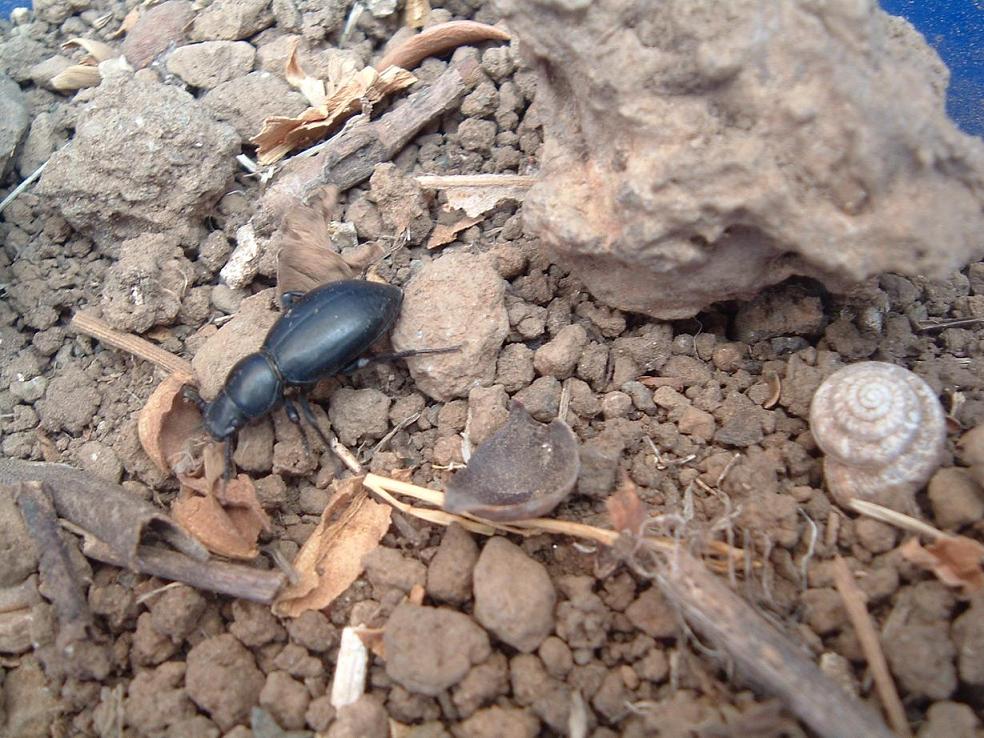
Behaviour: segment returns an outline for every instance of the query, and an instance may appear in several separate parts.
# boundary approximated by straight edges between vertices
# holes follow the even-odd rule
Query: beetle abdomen
[[[311,291],[296,301],[271,329],[263,344],[264,351],[274,358],[285,382],[294,385],[312,384],[320,379],[340,372],[365,352],[366,348],[385,334],[396,320],[402,300],[402,291],[394,286],[359,280],[347,280],[326,284]]]

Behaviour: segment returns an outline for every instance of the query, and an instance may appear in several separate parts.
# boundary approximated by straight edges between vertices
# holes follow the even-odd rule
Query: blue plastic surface
[[[963,131],[984,137],[984,0],[880,0],[881,6],[889,13],[906,17],[928,40],[952,72],[947,95],[947,112]]]
[[[880,0],[880,4],[887,12],[908,18],[938,52],[952,72],[947,99],[947,110],[951,118],[966,132],[984,137],[984,0]],[[7,18],[11,10],[19,5],[27,5],[30,0],[0,0],[0,14]]]

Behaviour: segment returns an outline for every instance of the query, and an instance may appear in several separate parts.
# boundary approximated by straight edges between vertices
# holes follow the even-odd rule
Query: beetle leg
[[[308,456],[312,455],[312,451],[307,433],[301,421],[301,418],[296,406],[290,398],[285,397],[283,404],[285,412],[289,420],[297,426],[300,432],[305,451]]]
[[[195,404],[203,414],[208,403],[201,396],[197,388],[189,384],[184,384],[181,390],[182,398]]]
[[[306,293],[302,291],[289,291],[284,293],[283,293],[280,299],[283,311],[289,310],[296,302],[300,298]]]
[[[297,399],[305,418],[324,444],[326,448],[331,448],[331,443],[321,429],[306,396],[300,394]]]
[[[383,354],[378,354],[360,358],[354,361],[340,372],[344,374],[350,373],[374,363],[384,362],[388,362],[399,359],[404,359],[420,355],[449,353],[458,351],[462,348],[459,344],[452,347],[416,349]]]

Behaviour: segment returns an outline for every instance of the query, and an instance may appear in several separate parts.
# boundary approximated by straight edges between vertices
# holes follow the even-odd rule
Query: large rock
[[[122,73],[105,80],[91,94],[91,101],[80,118],[74,139],[51,157],[36,192],[57,205],[68,222],[115,255],[121,242],[151,232],[167,232],[183,241],[197,242],[201,221],[232,179],[239,139],[232,127],[214,121],[209,113],[191,95],[173,86],[140,80]]]
[[[396,351],[459,346],[459,350],[451,353],[422,355],[407,362],[418,389],[441,401],[467,396],[473,387],[491,385],[494,378],[498,351],[510,328],[504,301],[505,283],[496,271],[489,257],[464,253],[449,253],[426,265],[415,275],[406,288],[400,317],[390,338]]]
[[[944,113],[945,67],[910,25],[881,11],[874,0],[831,0],[822,4],[795,0],[668,0],[608,0],[597,2],[498,0],[497,6],[538,74],[537,111],[545,129],[541,176],[523,203],[527,225],[600,298],[615,306],[664,318],[684,318],[715,301],[747,297],[796,273],[818,278],[834,291],[883,271],[943,276],[981,253],[984,228],[984,142],[958,131]]]

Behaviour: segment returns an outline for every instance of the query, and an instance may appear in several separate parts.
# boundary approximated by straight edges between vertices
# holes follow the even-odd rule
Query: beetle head
[[[223,441],[228,439],[247,423],[249,419],[230,398],[224,389],[205,407],[203,421],[206,430],[216,441]]]

